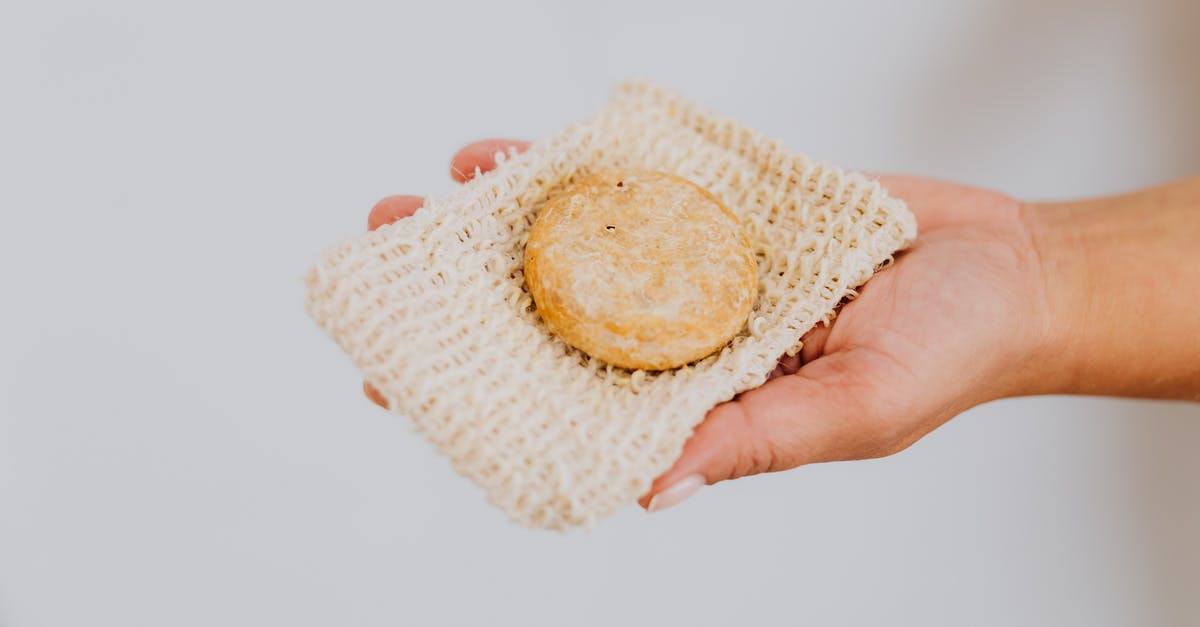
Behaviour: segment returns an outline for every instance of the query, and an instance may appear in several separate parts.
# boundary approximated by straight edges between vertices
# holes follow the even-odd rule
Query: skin
[[[710,483],[821,462],[875,458],[897,453],[968,408],[999,398],[1040,394],[1094,394],[1200,401],[1200,177],[1122,196],[1063,203],[1024,203],[997,192],[923,178],[890,175],[877,177],[891,194],[905,200],[919,222],[920,238],[890,267],[876,274],[830,324],[807,333],[800,356],[782,359],[768,382],[712,409],[687,444],[682,455],[639,502],[647,507],[652,497],[693,474]],[[460,183],[495,167],[494,153],[514,147],[521,151],[529,144],[513,140],[488,140],[465,146],[451,161],[451,175]],[[390,196],[371,209],[367,224],[373,229],[412,214],[422,203],[417,196]],[[384,406],[378,393],[364,385],[368,398]]]

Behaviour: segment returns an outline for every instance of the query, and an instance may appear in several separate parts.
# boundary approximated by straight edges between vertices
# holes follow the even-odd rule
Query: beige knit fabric
[[[332,248],[307,273],[309,314],[345,351],[396,413],[411,417],[418,430],[465,475],[486,489],[489,500],[522,524],[548,528],[588,525],[646,492],[653,478],[670,467],[695,427],[711,407],[763,382],[782,354],[796,351],[803,332],[832,315],[837,304],[915,237],[916,223],[901,201],[890,198],[877,183],[788,151],[779,143],[658,87],[634,82],[620,86],[597,116],[505,160],[493,171],[476,177],[445,199],[429,199],[416,215]],[[717,195],[747,226],[759,259],[759,294],[747,327],[724,350],[690,366],[660,373],[614,369],[563,344],[542,325],[522,278],[523,249],[537,211],[549,196],[595,168],[658,169],[688,178]]]

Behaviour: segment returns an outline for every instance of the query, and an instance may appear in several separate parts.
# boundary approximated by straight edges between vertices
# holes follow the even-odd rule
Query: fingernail
[[[679,504],[691,496],[705,484],[704,477],[698,474],[692,474],[681,479],[653,496],[648,505],[647,511],[651,513],[663,510]]]

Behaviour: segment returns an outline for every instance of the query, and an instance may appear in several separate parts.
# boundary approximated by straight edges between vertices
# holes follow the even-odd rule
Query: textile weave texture
[[[905,206],[870,179],[810,159],[753,130],[652,84],[629,83],[618,86],[609,102],[595,116],[517,154],[501,155],[497,169],[478,175],[445,199],[431,198],[412,216],[329,249],[307,273],[307,310],[397,413],[409,417],[418,431],[464,475],[483,487],[490,501],[523,525],[557,529],[590,524],[648,491],[652,479],[669,468],[709,409],[763,383],[783,353],[794,354],[805,331],[833,316],[836,307],[916,236],[916,222]],[[612,368],[562,343],[541,323],[522,275],[524,245],[541,205],[569,184],[601,167],[661,170],[689,179],[717,195],[745,224],[759,261],[758,295],[746,327],[721,351],[688,366],[659,373]]]

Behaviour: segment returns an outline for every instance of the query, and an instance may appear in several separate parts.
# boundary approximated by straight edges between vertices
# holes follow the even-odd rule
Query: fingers
[[[496,168],[495,154],[514,148],[519,151],[525,150],[530,143],[517,140],[492,139],[476,142],[463,147],[453,158],[451,164],[451,174],[459,183],[473,178],[476,168],[484,172]],[[368,228],[373,230],[411,215],[423,205],[422,197],[407,195],[394,195],[380,200],[371,210],[368,217]]]
[[[472,143],[459,150],[452,159],[450,166],[451,175],[457,182],[466,182],[475,176],[476,167],[482,172],[490,171],[496,167],[495,156],[497,152],[506,152],[514,148],[519,152],[528,149],[529,142],[507,139],[489,139]]]
[[[368,230],[374,230],[380,227],[411,215],[422,206],[423,200],[420,196],[402,195],[396,195],[383,198],[372,208],[368,216]]]
[[[383,198],[372,208],[368,216],[368,230],[373,230],[409,216],[422,206],[423,201],[422,197],[407,195],[396,195]],[[367,398],[384,409],[388,409],[388,403],[378,391],[368,383],[363,381],[363,391]]]
[[[477,168],[481,171],[486,172],[496,167],[495,154],[513,149],[523,151],[529,146],[528,142],[517,140],[492,139],[472,143],[461,149],[451,160],[451,174],[456,181],[463,182],[473,177]],[[368,217],[368,229],[372,230],[410,216],[423,205],[423,200],[420,196],[404,195],[396,195],[383,198],[370,211]],[[380,392],[364,380],[362,389],[369,400],[386,409],[389,405]]]
[[[473,177],[477,168],[484,173],[496,167],[495,156],[496,152],[506,152],[511,149],[522,151],[528,148],[529,142],[518,140],[490,139],[472,143],[459,150],[451,160],[451,175],[456,181],[463,182]],[[368,218],[368,228],[373,231],[383,225],[392,223],[402,218],[412,215],[423,204],[423,199],[417,196],[405,195],[388,196],[380,201],[371,209]]]
[[[388,402],[383,397],[379,391],[370,384],[364,381],[362,385],[364,393],[369,400],[385,409],[389,408]]]
[[[887,388],[872,374],[878,372],[876,365],[857,351],[849,350],[829,355],[803,366],[796,374],[779,377],[711,410],[686,445],[683,453],[672,468],[654,481],[650,491],[638,501],[646,508],[654,496],[697,475],[708,484],[749,475],[789,469],[803,464],[827,461],[870,458],[889,454],[905,433],[903,425],[887,419],[880,409],[880,391]]]
[[[783,376],[794,374],[800,367],[801,363],[801,359],[800,355],[789,356],[785,354],[779,359],[776,367],[768,376],[768,381]]]
[[[826,343],[832,330],[832,324],[828,323],[821,323],[814,327],[802,337],[802,348],[799,355],[802,363],[812,362],[824,353]]]

